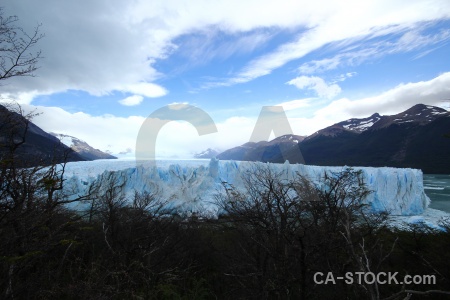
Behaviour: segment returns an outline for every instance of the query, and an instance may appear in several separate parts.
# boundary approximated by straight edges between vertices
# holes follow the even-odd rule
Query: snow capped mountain
[[[381,167],[385,166],[394,167],[406,167],[422,169],[426,173],[432,174],[441,173],[448,174],[450,170],[450,138],[444,138],[450,136],[450,113],[444,109],[428,105],[418,104],[405,111],[395,115],[382,116],[377,113],[365,118],[353,118],[322,129],[306,138],[288,135],[277,138],[269,142],[247,143],[223,152],[216,157],[225,160],[235,160],[258,161],[281,163],[288,159],[291,163],[302,163],[325,166],[342,166],[347,165]]]
[[[422,125],[426,125],[436,120],[441,117],[450,116],[450,112],[444,109],[437,107],[422,104],[418,104],[405,111],[395,115],[389,116],[383,116],[380,122],[371,128],[374,130],[387,127],[393,124],[406,124],[406,123]]]
[[[338,123],[340,125],[344,128],[351,131],[355,132],[360,133],[370,128],[381,119],[381,116],[377,113],[376,113],[371,116],[367,118],[359,119],[352,119]]]
[[[282,144],[281,143],[293,145],[297,144],[304,140],[306,138],[303,136],[294,135],[290,134],[288,134],[276,138],[271,141],[268,142],[268,145]]]
[[[0,105],[0,156],[9,155],[9,149],[12,149],[13,143],[21,143],[14,153],[20,157],[16,162],[19,166],[28,166],[45,165],[53,162],[74,161],[85,160],[81,156],[76,153],[70,151],[68,147],[60,142],[57,138],[43,130],[32,122],[27,119],[13,107],[6,105]]]
[[[209,148],[199,153],[194,154],[194,158],[201,159],[206,159],[215,158],[219,153],[220,152],[216,150],[211,148]]]
[[[396,115],[392,115],[382,116],[376,113],[366,118],[354,118],[341,122],[320,130],[307,138],[308,139],[319,135],[328,136],[334,136],[345,131],[353,132],[358,134],[369,130],[374,130],[387,127],[393,124],[401,124],[410,123],[414,124],[425,125],[436,120],[437,119],[444,116],[450,116],[450,113],[444,109],[428,105],[418,104],[409,109]]]
[[[85,159],[87,160],[106,159],[116,159],[116,157],[109,154],[101,151],[92,147],[84,141],[70,135],[54,133],[49,133],[57,138],[64,144],[69,147]]]
[[[374,114],[368,118],[347,120],[323,129],[305,139],[299,146],[306,163],[321,165],[343,165],[380,167],[385,166],[418,168],[429,174],[442,173],[446,174],[450,172],[450,138],[445,138],[450,132],[450,113],[444,109],[427,105],[418,104],[405,111],[395,115],[385,116]],[[295,153],[286,155],[286,159],[292,162],[296,162]]]

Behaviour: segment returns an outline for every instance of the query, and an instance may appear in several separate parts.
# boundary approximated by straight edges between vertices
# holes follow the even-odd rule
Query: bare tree
[[[299,175],[288,178],[285,173],[275,171],[268,166],[255,165],[255,168],[243,176],[244,188],[240,190],[227,183],[223,183],[226,192],[217,195],[218,203],[224,212],[223,224],[225,229],[237,232],[233,242],[234,248],[225,253],[230,258],[225,276],[231,279],[231,284],[237,291],[238,295],[245,293],[248,298],[269,299],[306,299],[310,297],[340,293],[348,298],[389,299],[398,299],[415,295],[448,295],[447,291],[438,289],[422,291],[404,287],[398,293],[391,287],[363,281],[349,285],[341,285],[337,293],[335,285],[330,289],[325,285],[318,286],[311,279],[314,273],[328,271],[340,276],[354,272],[378,274],[390,268],[391,258],[397,247],[399,238],[397,234],[389,230],[385,213],[372,213],[364,200],[369,193],[360,171],[350,168],[346,168],[339,172],[326,172],[322,178],[320,186],[315,186],[305,178]],[[430,267],[430,263],[413,252],[425,266]],[[432,268],[433,273],[438,274],[436,268]]]
[[[31,33],[27,33],[24,29],[17,25],[18,20],[19,20],[17,16],[4,16],[3,8],[0,8],[0,81],[19,76],[34,76],[34,73],[38,68],[37,64],[40,58],[42,58],[40,50],[36,51],[32,49],[44,36],[40,31],[40,24],[37,25]]]
[[[239,233],[238,241],[232,263],[226,275],[256,298],[263,299],[279,298],[284,299],[306,299],[308,292],[307,286],[309,265],[312,260],[306,261],[315,256],[314,248],[316,244],[310,240],[316,237],[310,229],[316,225],[315,215],[311,213],[310,204],[320,200],[316,188],[305,178],[298,174],[292,178],[288,178],[285,173],[275,171],[268,166],[262,166],[255,164],[253,169],[242,176],[244,183],[244,192],[227,183],[223,183],[226,193],[217,195],[218,205],[225,211],[226,226],[230,226]]]

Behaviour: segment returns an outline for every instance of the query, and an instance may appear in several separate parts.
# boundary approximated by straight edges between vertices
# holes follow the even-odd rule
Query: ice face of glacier
[[[120,162],[95,162],[69,163],[66,167],[66,177],[65,188],[80,195],[86,192],[90,184],[95,181],[104,182],[108,177],[113,176],[118,184],[123,184],[122,194],[131,197],[137,191],[158,192],[159,197],[167,202],[166,208],[174,212],[185,215],[196,213],[211,216],[217,216],[218,208],[215,202],[215,195],[224,191],[221,182],[226,182],[238,189],[244,189],[242,175],[259,166],[267,166],[288,179],[293,178],[294,174],[300,174],[308,178],[315,184],[320,185],[325,172],[338,172],[343,171],[345,167],[325,167],[295,164],[274,164],[255,162],[220,161],[213,158],[211,161],[191,161],[165,162],[156,166],[135,165],[130,161],[126,163]],[[393,215],[419,215],[428,207],[430,200],[424,193],[423,182],[423,175],[420,170],[412,169],[358,167],[354,170],[360,170],[369,190],[373,191],[365,200],[372,212],[387,212]]]

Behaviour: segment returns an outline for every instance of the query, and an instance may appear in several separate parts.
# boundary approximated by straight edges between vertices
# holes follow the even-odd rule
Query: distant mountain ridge
[[[98,149],[92,147],[84,141],[72,136],[64,134],[55,133],[51,132],[50,134],[54,136],[60,140],[64,144],[69,147],[77,153],[82,157],[87,160],[106,159],[116,159],[118,158],[108,153],[106,153]]]
[[[353,166],[368,166],[379,167],[383,166],[420,168],[426,173],[450,173],[450,138],[445,138],[450,132],[450,113],[444,109],[428,105],[418,104],[405,111],[395,115],[382,116],[376,113],[366,118],[355,118],[343,121],[322,129],[291,146],[285,144],[284,147],[291,147],[283,152],[274,150],[273,147],[281,145],[280,137],[269,142],[249,143],[228,150],[218,155],[218,159],[224,159],[277,162],[288,160],[292,163],[302,162],[302,158],[306,164],[336,166],[348,165]],[[272,155],[260,155],[268,152]],[[302,157],[298,156],[301,151]]]
[[[225,151],[216,156],[218,159],[227,160],[253,161],[274,162],[284,162],[281,157],[284,152],[290,148],[296,146],[304,140],[305,136],[291,135],[283,135],[271,141],[249,142],[237,147]]]
[[[428,105],[418,104],[405,111],[394,115],[390,115],[382,116],[376,113],[369,117],[360,119],[354,118],[334,124],[319,131],[307,137],[306,140],[313,138],[320,135],[329,136],[333,136],[344,131],[348,131],[356,133],[361,133],[367,130],[376,130],[381,128],[385,128],[393,124],[398,124],[413,123],[421,125],[425,125],[433,121],[442,116],[448,116],[450,113],[444,109]]]
[[[46,165],[52,163],[59,163],[63,162],[92,160],[104,158],[117,158],[113,156],[93,148],[83,141],[74,137],[62,134],[51,134],[46,132],[19,113],[0,104],[0,159],[12,159],[10,155],[13,151],[17,166],[25,166]],[[13,147],[17,149],[12,151]]]
[[[216,158],[216,157],[219,153],[220,152],[216,150],[211,148],[209,148],[199,153],[194,154],[194,158],[199,159],[205,159]]]
[[[12,159],[11,154],[14,153],[14,159],[17,166],[24,166],[43,165],[51,163],[59,163],[65,161],[81,161],[85,160],[84,158],[59,141],[56,137],[46,132],[17,112],[9,110],[6,106],[0,105],[0,157],[3,159]],[[16,147],[16,150],[11,150]]]

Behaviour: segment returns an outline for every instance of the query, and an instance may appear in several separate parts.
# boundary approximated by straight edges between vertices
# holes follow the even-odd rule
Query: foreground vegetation
[[[216,200],[222,211],[220,219],[178,216],[164,210],[165,199],[161,199],[157,191],[151,194],[137,191],[132,199],[126,199],[113,175],[102,182],[94,183],[85,195],[72,195],[64,188],[64,164],[50,163],[67,159],[69,152],[60,157],[37,157],[31,162],[18,155],[20,147],[24,147],[31,114],[25,116],[18,106],[16,115],[3,109],[0,114],[0,299],[406,299],[415,298],[447,299],[450,282],[450,224],[446,222],[438,232],[420,224],[404,230],[388,228],[385,215],[369,215],[361,201],[369,193],[357,172],[350,169],[338,174],[324,174],[323,185],[319,190],[300,176],[292,180],[283,180],[282,176],[262,167],[244,175],[247,189],[242,193],[227,183],[223,183],[223,193],[218,193]],[[38,25],[30,35],[16,25],[17,16],[4,17],[0,7],[0,82],[14,77],[33,76],[40,58],[40,51],[32,52],[32,48],[42,37]],[[316,272],[331,273],[337,278],[349,272],[399,272],[399,279],[405,275],[435,275],[436,284],[384,285],[375,283],[347,284],[342,280],[319,285],[313,280]],[[82,202],[85,210],[72,210],[67,207]],[[43,162],[51,164],[46,167],[36,166]]]
[[[0,161],[0,298],[5,299],[344,299],[401,299],[410,298],[445,299],[450,288],[450,223],[442,224],[444,230],[437,231],[422,225],[416,225],[404,230],[389,228],[384,214],[368,214],[361,201],[369,193],[359,173],[350,169],[334,174],[324,174],[322,188],[317,188],[301,176],[288,180],[267,168],[256,168],[244,176],[246,190],[242,193],[224,181],[222,193],[218,193],[216,200],[222,212],[218,219],[209,219],[199,216],[181,217],[164,210],[165,199],[160,199],[157,191],[152,194],[137,191],[132,199],[125,198],[113,174],[102,181],[93,184],[86,195],[71,195],[63,190],[64,165],[23,169],[16,167],[15,151],[20,141],[17,136]],[[435,275],[436,284],[387,285],[359,283],[347,284],[342,280],[320,285],[313,281],[315,272],[332,273],[335,277],[344,276],[348,272],[398,272],[400,281],[404,275]],[[84,210],[69,210],[68,204],[84,202]]]

